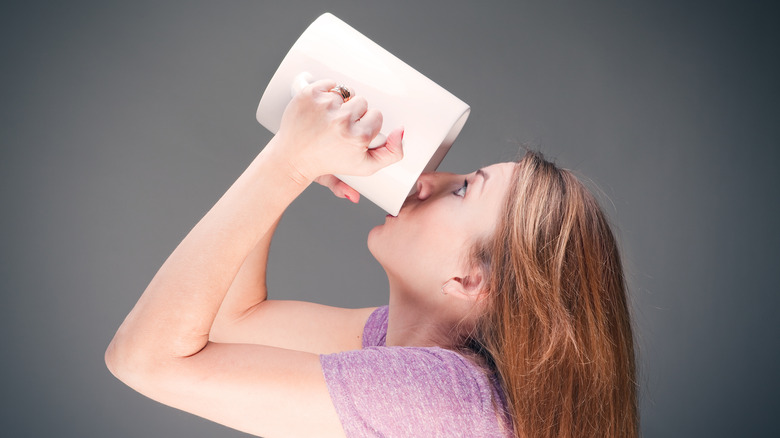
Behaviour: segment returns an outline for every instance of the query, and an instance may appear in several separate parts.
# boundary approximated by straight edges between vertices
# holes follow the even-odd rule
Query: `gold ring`
[[[338,85],[335,87],[328,91],[332,92],[337,94],[342,97],[344,104],[352,98],[352,96],[348,88],[344,85]]]

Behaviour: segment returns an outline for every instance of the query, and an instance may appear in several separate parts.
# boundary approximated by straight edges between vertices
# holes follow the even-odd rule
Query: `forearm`
[[[370,141],[379,131],[382,125],[381,112],[367,109],[367,102],[359,96],[346,102],[330,90],[336,85],[334,81],[321,80],[302,90],[287,106],[278,133],[219,201],[189,233],[162,266],[118,331],[106,352],[106,361],[113,372],[120,363],[124,372],[131,376],[157,369],[180,358],[187,358],[199,352],[208,342],[210,330],[225,296],[246,258],[270,230],[286,208],[316,177],[332,174],[369,175],[403,158],[401,129],[391,132],[384,146],[372,149],[368,147]]]
[[[247,256],[270,231],[287,206],[308,186],[309,181],[292,172],[273,147],[274,138],[209,212],[195,226],[164,263],[116,334],[106,356],[114,355],[119,347],[124,355],[160,359],[190,356],[207,345],[210,328],[226,294]]]
[[[244,316],[250,310],[267,299],[268,293],[266,279],[267,266],[270,247],[275,230],[281,218],[279,217],[251,251],[244,261],[232,283],[224,299],[214,322],[214,326],[221,323],[229,323]]]

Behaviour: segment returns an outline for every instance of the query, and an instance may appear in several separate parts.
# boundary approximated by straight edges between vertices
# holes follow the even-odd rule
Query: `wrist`
[[[272,162],[275,168],[279,170],[284,177],[292,181],[296,184],[305,187],[312,183],[318,175],[311,171],[306,165],[304,160],[295,157],[294,154],[287,152],[288,148],[282,146],[284,139],[278,135],[275,135],[261,153],[261,155],[265,155],[267,159]]]

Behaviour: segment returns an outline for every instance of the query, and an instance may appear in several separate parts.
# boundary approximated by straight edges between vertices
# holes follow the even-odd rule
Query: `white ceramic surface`
[[[336,175],[341,179],[390,214],[397,215],[403,202],[413,188],[421,172],[435,170],[446,154],[465,123],[470,111],[468,105],[333,15],[326,13],[313,22],[304,32],[289,51],[266,88],[257,110],[257,120],[274,134],[278,131],[283,112],[296,90],[314,80],[329,78],[346,85],[367,99],[369,107],[379,109],[383,115],[382,133],[386,134],[395,127],[404,126],[404,158],[399,162],[387,167],[368,177]]]

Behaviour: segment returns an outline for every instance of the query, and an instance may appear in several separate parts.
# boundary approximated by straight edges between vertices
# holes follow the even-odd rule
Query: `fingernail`
[[[354,203],[355,203],[355,200],[351,197],[349,195],[345,194],[345,198]]]

